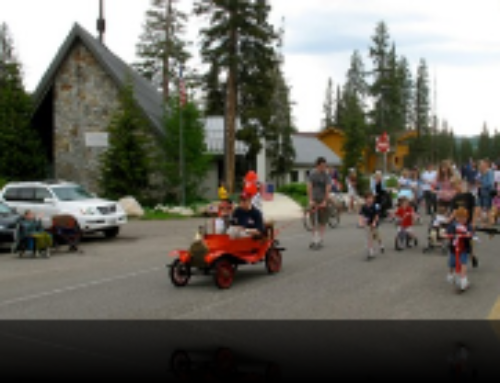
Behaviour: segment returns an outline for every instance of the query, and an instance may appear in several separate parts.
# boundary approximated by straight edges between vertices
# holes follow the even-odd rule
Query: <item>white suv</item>
[[[127,215],[118,203],[101,199],[85,190],[82,186],[72,183],[61,181],[48,181],[46,182],[24,182],[7,184],[0,193],[0,198],[9,206],[21,214],[28,210],[32,211],[36,214],[41,214],[44,227],[49,228],[51,224],[51,217],[55,215],[64,214],[72,215],[79,223],[80,227],[84,233],[103,232],[108,238],[117,237],[121,226],[127,222]]]

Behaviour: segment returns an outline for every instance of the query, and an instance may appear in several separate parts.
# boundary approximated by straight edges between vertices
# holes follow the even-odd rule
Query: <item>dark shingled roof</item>
[[[162,121],[163,100],[160,92],[146,79],[133,70],[130,66],[114,54],[105,46],[78,24],[75,24],[40,83],[34,94],[35,108],[37,109],[41,105],[44,98],[49,91],[53,84],[58,71],[60,67],[69,54],[74,45],[79,40],[93,54],[95,58],[120,88],[126,84],[127,76],[130,75],[133,83],[135,100],[146,116],[159,133],[163,134]]]

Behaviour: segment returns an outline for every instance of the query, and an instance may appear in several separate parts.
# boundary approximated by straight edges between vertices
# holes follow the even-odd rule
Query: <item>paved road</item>
[[[471,289],[463,295],[456,294],[446,280],[446,257],[437,253],[423,255],[420,248],[398,253],[392,250],[393,226],[385,223],[382,230],[388,251],[367,263],[363,232],[355,227],[355,216],[344,216],[340,227],[328,232],[324,249],[312,253],[308,248],[308,235],[297,220],[283,231],[281,241],[287,247],[282,273],[272,276],[266,274],[263,264],[239,268],[233,288],[224,292],[215,288],[211,277],[193,277],[188,287],[177,289],[171,284],[165,266],[169,249],[188,246],[200,221],[131,222],[117,239],[111,241],[97,236],[87,239],[83,244],[84,253],[80,255],[60,253],[49,259],[18,259],[5,251],[0,254],[0,319],[485,319],[492,313],[500,293],[500,238],[490,240],[482,236],[479,250],[481,266],[470,271]],[[417,228],[423,243],[425,225]]]

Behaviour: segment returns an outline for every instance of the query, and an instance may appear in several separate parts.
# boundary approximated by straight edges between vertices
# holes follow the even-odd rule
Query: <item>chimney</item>
[[[100,0],[99,17],[97,21],[97,28],[99,35],[99,40],[103,45],[104,43],[105,23],[104,14],[104,0]]]

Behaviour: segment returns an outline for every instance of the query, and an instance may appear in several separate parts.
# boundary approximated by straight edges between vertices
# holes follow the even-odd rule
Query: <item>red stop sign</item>
[[[389,151],[390,149],[390,145],[389,136],[385,133],[378,137],[377,136],[376,145],[376,150],[379,152],[385,153]]]

